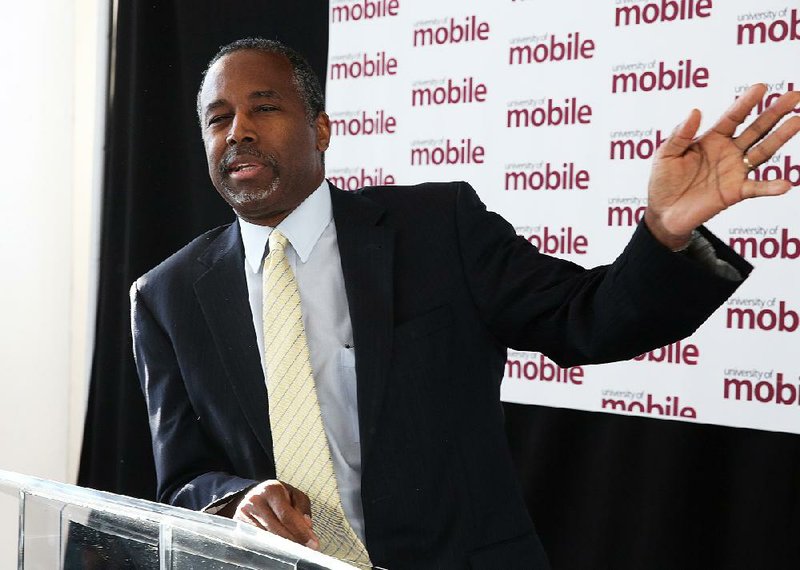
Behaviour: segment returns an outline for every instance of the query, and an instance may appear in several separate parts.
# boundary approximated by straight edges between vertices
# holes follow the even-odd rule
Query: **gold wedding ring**
[[[744,164],[748,171],[749,172],[753,171],[756,167],[751,164],[747,156],[743,155],[742,159]]]

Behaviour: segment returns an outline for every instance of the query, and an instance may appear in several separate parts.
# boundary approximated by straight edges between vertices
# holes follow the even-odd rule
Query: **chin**
[[[235,209],[238,207],[245,207],[259,204],[269,199],[279,193],[280,183],[279,179],[274,179],[267,187],[261,186],[244,190],[237,190],[229,187],[223,184],[223,193],[226,201]]]

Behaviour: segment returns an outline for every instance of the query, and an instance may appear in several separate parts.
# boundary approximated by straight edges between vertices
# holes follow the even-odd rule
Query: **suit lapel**
[[[274,462],[271,437],[268,426],[268,408],[267,393],[255,333],[252,327],[252,315],[248,299],[248,293],[243,271],[244,256],[242,249],[239,225],[235,222],[215,240],[198,260],[209,268],[194,284],[194,289],[218,351],[233,391],[252,429],[268,457]]]
[[[359,194],[349,193],[331,187],[333,213],[354,337],[358,391],[358,405],[362,458],[362,462],[366,464],[373,439],[380,420],[380,412],[387,378],[391,352],[393,324],[393,263],[394,231],[379,225],[384,209]]]

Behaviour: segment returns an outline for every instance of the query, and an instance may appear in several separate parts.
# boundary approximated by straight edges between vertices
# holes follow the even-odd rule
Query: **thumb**
[[[741,198],[746,199],[764,196],[778,196],[784,194],[790,190],[792,186],[790,181],[781,179],[769,181],[758,181],[749,179],[744,182],[742,187]]]
[[[697,109],[692,109],[686,120],[676,127],[660,149],[661,156],[667,158],[674,158],[682,156],[686,151],[693,141],[701,122],[701,112]]]

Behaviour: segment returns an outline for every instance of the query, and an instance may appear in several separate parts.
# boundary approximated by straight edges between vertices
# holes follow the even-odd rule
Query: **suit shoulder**
[[[412,208],[418,211],[420,207],[429,210],[441,208],[452,208],[460,192],[475,193],[471,186],[467,182],[461,181],[451,182],[428,182],[415,185],[382,186],[364,187],[357,192],[362,195],[384,206],[398,208]]]
[[[199,262],[199,258],[205,254],[217,241],[224,232],[231,229],[231,223],[207,231],[194,239],[136,280],[132,288],[142,291],[155,286],[160,286],[177,281],[188,279],[192,281],[200,272],[205,270],[205,266]]]
[[[411,185],[371,186],[366,186],[356,191],[366,197],[384,198],[385,197],[397,196],[403,199],[430,197],[439,194],[448,195],[456,193],[463,187],[468,187],[469,183],[462,181],[452,181],[450,182],[427,182]]]

